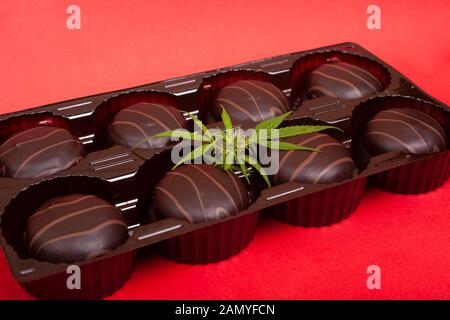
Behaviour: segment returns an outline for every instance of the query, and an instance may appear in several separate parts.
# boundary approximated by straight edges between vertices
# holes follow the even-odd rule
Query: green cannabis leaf
[[[281,150],[285,151],[290,150],[312,152],[320,152],[320,150],[277,140],[279,139],[292,137],[310,133],[318,132],[330,129],[342,130],[334,126],[322,125],[301,125],[289,126],[278,128],[292,112],[288,112],[270,119],[261,122],[257,124],[250,134],[240,128],[233,125],[231,118],[223,106],[222,108],[221,118],[224,126],[224,130],[215,130],[209,129],[194,115],[190,114],[191,118],[200,131],[198,132],[190,132],[183,130],[165,131],[144,140],[134,147],[150,139],[162,137],[172,137],[189,141],[196,141],[201,143],[176,163],[172,170],[185,163],[202,157],[209,162],[226,170],[240,171],[248,183],[250,183],[250,173],[249,168],[253,168],[264,180],[270,188],[271,184],[266,171],[259,161],[251,155],[256,154],[257,145],[273,150]]]
[[[255,130],[258,131],[262,129],[268,130],[272,129],[276,129],[292,112],[291,110],[290,112],[288,112],[270,119],[263,121],[256,125]]]

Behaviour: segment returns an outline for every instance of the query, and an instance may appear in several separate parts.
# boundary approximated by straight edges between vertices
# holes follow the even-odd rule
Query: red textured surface
[[[266,57],[346,41],[356,41],[394,66],[435,97],[450,105],[450,79],[448,72],[450,57],[450,36],[448,32],[450,17],[450,1],[374,1],[382,8],[382,30],[369,31],[365,26],[367,1],[194,1],[48,1],[5,0],[0,3],[0,112],[4,113],[37,105],[135,85]],[[179,264],[152,254],[141,260],[129,282],[111,298],[119,299],[217,298],[281,298],[292,299],[315,298],[389,298],[450,298],[450,181],[441,188],[428,194],[408,196],[390,194],[373,189],[367,191],[356,212],[340,224],[318,229],[307,229],[292,227],[273,220],[266,220],[259,226],[254,239],[241,254],[226,261],[206,266],[194,266]],[[0,299],[25,299],[30,298],[14,280],[2,255],[0,261]],[[66,6],[77,3],[82,9],[82,29],[77,31],[66,30]],[[368,290],[366,286],[366,267],[372,264],[380,265],[382,274],[382,290]]]

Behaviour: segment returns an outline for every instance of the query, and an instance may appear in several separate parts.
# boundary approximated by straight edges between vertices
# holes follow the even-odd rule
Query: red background
[[[368,1],[331,1],[325,0],[303,1],[125,1],[49,0],[33,1],[2,0],[0,6],[0,111],[4,113],[34,106],[122,88],[285,53],[347,41],[357,42],[395,67],[435,97],[450,105],[450,77],[448,73],[450,58],[450,1],[373,1],[382,9],[382,30],[368,30],[366,25]],[[130,281],[111,298],[239,299],[380,298],[450,298],[450,181],[444,187],[425,195],[411,196],[394,195],[371,188],[367,191],[359,208],[351,217],[338,225],[317,229],[294,228],[271,220],[262,222],[252,243],[241,254],[226,261],[205,266],[180,265],[151,254],[140,262]],[[25,299],[30,298],[14,280],[2,254],[0,254],[0,299]],[[380,265],[382,274],[382,290],[368,290],[366,286],[366,267],[372,264]],[[66,25],[66,6],[77,3],[81,8],[81,30],[67,30]]]

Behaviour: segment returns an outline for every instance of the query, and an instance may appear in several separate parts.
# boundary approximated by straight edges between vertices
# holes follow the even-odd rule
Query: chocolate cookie
[[[204,164],[183,165],[169,172],[160,180],[153,193],[153,208],[156,214],[160,218],[169,218],[184,219],[191,223],[195,223],[218,220],[229,216],[234,215],[247,208],[249,204],[249,200],[245,184],[231,172],[225,171],[216,167]]]
[[[79,262],[102,255],[111,251],[126,241],[128,234],[127,227],[119,210],[108,202],[94,195],[74,194],[54,198],[44,203],[26,222],[24,237],[30,255],[40,260],[52,262]]]
[[[320,152],[292,150],[280,152],[279,169],[274,178],[275,183],[279,184],[284,182],[293,181],[306,184],[328,184],[342,181],[353,177],[355,166],[348,150],[340,143],[329,135],[318,133],[312,133],[285,139],[284,141],[298,145],[316,149]]]
[[[307,89],[308,95],[312,98],[326,96],[344,99],[352,99],[365,97],[377,94],[378,92],[382,91],[383,88],[379,80],[369,72],[361,68],[351,64],[342,62],[332,63],[324,64],[313,70],[307,77]]]
[[[41,126],[18,132],[7,139],[0,147],[0,153],[1,175],[12,178],[23,179],[31,179],[44,177],[67,169],[77,163],[84,157],[84,153],[82,143],[69,132],[61,128],[49,126]]]
[[[367,123],[364,134],[364,144],[368,152],[372,155],[377,155],[392,151],[414,154],[425,154],[444,151],[446,148],[446,139],[445,132],[439,123],[427,114],[418,110],[409,108],[395,108],[382,111],[377,114]]]
[[[152,136],[165,131],[170,131],[178,129],[186,128],[186,121],[180,112],[174,107],[167,105],[152,103],[142,102],[133,105],[121,110],[116,114],[108,128],[108,135],[109,139],[113,144],[133,148],[133,147],[147,149],[152,149],[166,146],[170,141],[169,137],[149,139]]]
[[[282,91],[272,84],[268,82],[253,80],[240,80],[229,85],[221,89],[214,101],[213,110],[213,115],[215,119],[219,121],[223,108],[229,113],[231,119],[236,122],[259,122],[271,118],[289,111],[290,109],[288,102]]]

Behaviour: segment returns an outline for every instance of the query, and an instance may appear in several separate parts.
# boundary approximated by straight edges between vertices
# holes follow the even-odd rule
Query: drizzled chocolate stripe
[[[445,144],[446,146],[446,142],[444,137],[445,135],[443,130],[439,123],[432,118],[427,115],[427,114],[423,113],[424,117],[425,116],[432,121],[435,127],[415,117],[410,116],[404,113],[392,109],[390,110],[386,110],[387,113],[392,113],[418,122],[425,126],[429,129],[437,134],[444,146]],[[439,127],[439,130],[435,129]]]
[[[28,179],[47,176],[69,168],[83,158],[84,154],[82,144],[71,133],[64,129],[50,126],[41,126],[22,131],[10,137],[0,148],[0,162],[4,168],[3,175],[13,178]]]
[[[146,133],[142,128],[142,127],[137,124],[133,122],[121,121],[115,121],[110,124],[110,128],[118,124],[123,125],[125,125],[130,126],[135,128],[141,133],[143,138],[146,139],[148,139],[149,138]]]
[[[350,81],[327,74],[324,72],[316,70],[315,69],[312,73],[316,75],[322,76],[322,77],[339,82],[349,86],[350,89],[354,90],[356,96],[361,97],[363,96],[363,94],[358,87],[351,82]]]
[[[231,173],[227,171],[226,173],[227,173],[231,180],[233,185],[234,186],[237,193],[239,197],[241,206],[243,209],[246,205],[243,194],[242,190],[239,188],[237,180],[235,176]]]
[[[162,105],[154,103],[150,103],[148,104],[152,106],[152,108],[157,108],[161,110],[166,114],[172,119],[173,119],[179,128],[183,128],[184,126],[184,125],[180,120],[180,119],[176,117],[168,110],[169,106]],[[149,112],[152,110],[148,110]],[[177,113],[178,115],[178,112]]]
[[[349,69],[342,66],[340,66],[336,64],[330,64],[326,66],[328,67],[337,69],[347,73],[358,79],[366,84],[371,88],[373,89],[373,93],[375,94],[378,92],[379,88],[377,88],[369,81],[361,76],[360,77],[357,73],[350,70]]]
[[[269,110],[272,117],[274,117],[282,113],[283,113],[283,111],[276,107],[271,107]]]
[[[47,138],[57,133],[65,131],[62,129],[57,129],[41,137],[38,137],[27,140],[23,142],[16,143],[16,145],[11,147],[5,151],[4,151],[0,153],[0,157],[1,157],[8,153],[17,148],[20,148],[30,143],[35,142],[46,139]],[[14,140],[16,140],[15,137],[12,139],[11,139],[4,143],[6,144]]]
[[[194,181],[188,176],[184,174],[177,172],[172,171],[167,174],[169,175],[178,176],[184,178],[182,179],[186,179],[195,191],[198,201],[199,201],[202,212],[206,222],[207,219],[207,216],[205,211],[205,207],[202,199],[200,191]]]
[[[166,174],[158,183],[154,190],[152,200],[153,210],[159,218],[171,218],[184,219],[191,223],[197,223],[206,221],[217,220],[218,218],[236,214],[246,208],[249,204],[248,193],[242,181],[232,174],[216,167],[203,164],[191,164],[181,166]]]
[[[320,66],[315,69],[307,75],[307,92],[314,97],[323,96],[327,96],[345,99],[354,99],[373,95],[381,91],[383,88],[379,80],[368,71],[353,65],[346,63],[339,62],[337,63],[327,63]]]
[[[158,186],[154,189],[161,192],[170,199],[173,203],[178,209],[186,219],[188,222],[193,223],[193,219],[190,213],[179,203],[174,195],[167,190],[162,187]]]
[[[58,172],[69,168],[76,164],[84,158],[80,156],[68,161],[65,166],[60,168],[53,168],[46,170],[45,170],[38,174],[32,177],[34,179],[45,177]]]
[[[7,139],[1,147],[2,148],[7,147],[9,143],[14,143],[18,140],[20,139],[17,139],[21,137],[24,135],[28,134],[32,134],[36,131],[43,130],[41,129],[46,127],[37,126],[39,127],[36,127],[19,132],[13,135]]]
[[[141,115],[145,118],[144,121],[139,121],[142,126],[150,128],[151,127],[143,124],[149,124],[156,123],[165,130],[171,130],[174,128],[180,128],[184,127],[181,120],[184,120],[180,113],[172,107],[168,106],[151,103],[139,103],[124,109],[120,111],[120,115],[115,118],[119,118],[129,112]],[[123,121],[129,120],[133,120],[133,118],[129,119],[122,118]],[[176,114],[179,118],[178,120],[174,114]],[[138,122],[138,118],[134,120]]]
[[[368,123],[374,123],[381,122],[379,123],[388,122],[399,123],[404,125],[408,127],[416,134],[427,150],[428,151],[429,150],[428,145],[425,140],[424,138],[416,128],[410,124],[406,122],[401,120],[393,119],[377,118],[378,119],[373,119]]]
[[[86,195],[71,201],[53,204],[45,208],[35,212],[32,216],[28,217],[27,222],[27,223],[45,213],[48,213],[48,211],[53,210],[57,208],[62,208],[66,206],[70,206],[73,205],[90,198],[94,198],[94,196],[92,195]]]
[[[308,136],[308,138],[297,141],[296,142],[297,145],[305,146],[309,143],[315,140],[326,137],[326,135],[322,134],[315,134],[317,135]],[[286,160],[287,161],[289,157],[289,156],[295,153],[297,151],[295,150],[290,150],[286,152],[284,152],[281,154],[279,166],[282,167]]]
[[[279,169],[274,178],[275,183],[282,183],[292,181],[308,184],[325,183],[334,183],[349,179],[353,177],[355,167],[348,151],[342,144],[330,136],[320,133],[313,133],[289,138],[282,140],[301,146],[306,146],[319,151],[306,151],[292,150],[280,152],[280,158]]]
[[[375,84],[379,84],[379,81],[373,74],[362,68],[357,67],[348,63],[346,63],[342,62],[341,65],[346,67],[347,68],[354,70],[354,71],[362,73],[366,75],[371,78],[374,82]]]
[[[202,166],[192,166],[192,167],[200,172],[213,182],[229,199],[233,205],[235,212],[238,212],[239,210],[237,204],[235,200],[228,191],[224,188],[222,184],[220,183],[212,176],[207,172],[200,167]]]
[[[216,101],[222,102],[228,104],[232,106],[239,111],[247,115],[252,121],[256,122],[257,120],[258,119],[254,116],[248,111],[243,107],[232,101],[228,99],[222,98],[217,98]],[[232,112],[230,112],[229,108],[224,108],[226,109],[228,113],[232,114]],[[221,105],[222,107],[226,107],[222,104]]]
[[[224,88],[223,90],[228,90],[232,89],[239,90],[245,93],[249,96],[255,107],[260,117],[262,118],[264,117],[258,104],[254,96],[247,90],[241,86],[235,86],[231,85]],[[250,117],[252,116],[248,113]]]
[[[55,243],[56,242],[67,239],[82,236],[96,232],[100,231],[102,229],[112,225],[119,225],[124,227],[125,228],[127,227],[125,223],[123,221],[119,220],[109,220],[111,221],[106,221],[93,228],[87,230],[76,232],[75,232],[54,238],[45,242],[38,247],[34,254],[39,255],[39,254],[45,247]]]
[[[324,95],[331,97],[337,97],[333,91],[327,89],[322,86],[315,85],[317,86],[313,86],[309,87],[308,91],[311,93],[315,91],[316,91],[323,94]]]
[[[157,118],[143,112],[137,110],[129,109],[124,109],[123,112],[130,112],[136,114],[138,114],[160,125],[165,131],[169,131],[170,129],[171,128],[158,119]]]
[[[115,249],[119,245],[126,241],[128,234],[127,226],[118,209],[104,200],[93,195],[79,194],[73,194],[54,198],[43,204],[26,222],[24,238],[30,254],[37,259],[53,262],[72,262],[81,261]]]
[[[223,106],[229,114],[232,120],[237,121],[250,122],[258,122],[281,114],[289,110],[289,105],[287,100],[282,91],[272,84],[268,82],[253,80],[239,80],[221,89],[214,101],[212,112],[215,118],[219,121]]]
[[[102,208],[109,208],[112,206],[108,204],[103,204],[101,205],[94,206],[92,207],[86,208],[69,213],[59,218],[53,220],[41,228],[35,231],[35,232],[32,238],[30,239],[29,244],[29,249],[30,251],[38,238],[51,228],[64,221],[73,217]]]
[[[246,80],[242,81],[244,83],[260,90],[272,97],[277,101],[281,109],[286,111],[288,110],[285,110],[288,105],[288,102],[284,94],[274,86],[272,84],[268,83],[261,82],[261,83],[254,81],[244,81]],[[276,95],[276,94],[277,94],[283,98],[280,98],[284,100],[284,102],[282,102]],[[264,85],[270,87],[271,90],[264,88]]]
[[[376,135],[382,136],[390,139],[396,142],[409,152],[411,153],[415,153],[415,149],[407,144],[407,143],[401,140],[393,135],[384,132],[378,131],[372,131],[368,133],[367,132],[367,136]]]
[[[340,164],[347,162],[353,164],[353,160],[349,157],[347,157],[345,158],[339,159],[334,161],[331,163],[326,167],[318,174],[316,179],[314,180],[313,184],[317,184],[322,178],[324,176],[333,168],[339,165]]]
[[[166,137],[154,138],[149,138],[164,131],[169,131],[186,128],[186,121],[179,111],[172,106],[153,103],[141,102],[122,109],[116,114],[108,128],[108,133],[109,141],[115,144],[127,147],[136,147],[149,149],[163,147],[170,142],[170,138]],[[115,126],[115,124],[122,124],[122,126]]]
[[[415,109],[407,108],[395,108],[381,111],[372,118],[366,125],[365,132],[363,136],[366,149],[372,155],[376,155],[388,152],[402,152],[416,154],[423,154],[444,151],[446,147],[445,132],[438,122],[424,112]]]
[[[220,207],[217,207],[216,210],[216,219],[219,220],[223,218],[225,218],[230,216],[229,212],[224,208]]]
[[[291,176],[290,181],[294,181],[296,176],[301,173],[301,171],[305,169],[306,166],[310,164],[323,149],[327,147],[340,146],[341,146],[341,144],[337,142],[327,142],[329,143],[320,144],[314,148],[320,152],[311,152],[309,156],[301,163],[299,165],[293,172]]]
[[[16,178],[17,176],[24,167],[35,157],[45,152],[46,151],[61,145],[71,143],[78,143],[78,142],[72,139],[68,139],[57,143],[55,143],[40,150],[28,156],[22,163],[18,168],[14,174],[13,173],[13,178]]]

